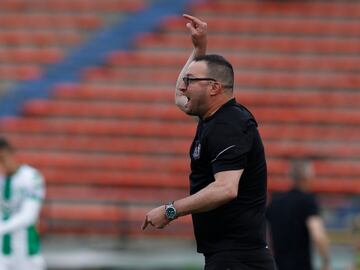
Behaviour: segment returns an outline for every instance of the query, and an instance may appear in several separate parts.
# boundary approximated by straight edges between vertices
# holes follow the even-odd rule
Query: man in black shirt
[[[162,228],[178,217],[192,214],[194,229],[198,252],[203,253],[205,257],[205,270],[236,270],[259,269],[270,270],[274,269],[274,263],[266,244],[265,228],[266,224],[265,218],[267,175],[264,147],[257,129],[257,124],[252,114],[244,107],[236,102],[233,95],[234,73],[231,64],[220,55],[206,55],[207,39],[207,24],[197,18],[187,15],[183,16],[190,21],[187,25],[191,33],[194,50],[181,72],[177,82],[175,97],[176,103],[181,110],[190,115],[199,117],[199,121],[196,134],[190,149],[191,166],[190,183],[190,196],[156,208],[147,213],[143,226],[144,230],[149,224],[158,228]]]
[[[328,242],[322,220],[320,216],[318,204],[314,195],[308,192],[309,181],[313,178],[313,168],[311,162],[304,160],[297,160],[292,162],[290,174],[294,182],[293,188],[287,192],[274,197],[267,210],[267,218],[271,226],[272,245],[278,270],[312,270],[311,245],[311,240],[313,240],[317,247],[322,258],[323,265],[322,269],[325,270],[329,269],[329,259]]]

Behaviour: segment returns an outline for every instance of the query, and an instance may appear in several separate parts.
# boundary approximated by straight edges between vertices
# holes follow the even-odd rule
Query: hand
[[[322,265],[321,270],[331,270],[330,263],[330,261],[328,260],[324,261],[323,261]]]
[[[142,226],[142,230],[145,230],[146,228],[149,224],[156,228],[161,229],[165,227],[166,225],[170,223],[170,221],[166,218],[165,213],[165,206],[163,205],[159,207],[153,209],[147,213],[144,221]]]
[[[207,23],[202,21],[199,19],[193,16],[185,14],[183,14],[183,17],[191,21],[186,24],[187,28],[189,28],[191,35],[191,37],[194,48],[199,50],[206,51],[207,43]]]

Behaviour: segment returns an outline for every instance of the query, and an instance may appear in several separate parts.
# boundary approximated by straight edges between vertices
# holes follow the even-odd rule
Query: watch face
[[[166,215],[168,219],[174,219],[176,216],[176,210],[172,207],[168,207],[166,210]]]

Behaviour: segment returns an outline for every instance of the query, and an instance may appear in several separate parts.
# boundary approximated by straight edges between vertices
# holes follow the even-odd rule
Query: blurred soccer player
[[[16,160],[14,153],[14,149],[6,139],[0,137],[0,196],[1,210],[0,233],[1,252],[0,261],[0,270],[41,270],[45,269],[45,263],[40,253],[39,237],[35,227],[37,222],[44,197],[44,181],[42,176],[36,169],[24,164],[19,164]]]
[[[255,269],[274,270],[274,263],[266,244],[265,233],[266,222],[265,218],[267,174],[263,144],[257,129],[257,124],[252,114],[243,106],[237,103],[233,95],[234,75],[232,65],[220,55],[206,55],[207,39],[207,24],[197,18],[187,15],[183,16],[190,21],[186,24],[190,31],[194,50],[179,76],[176,87],[175,101],[179,108],[186,113],[199,118],[197,130],[190,151],[191,164],[190,185],[190,196],[184,198],[156,208],[147,213],[143,226],[144,230],[149,224],[158,228],[162,228],[178,217],[192,214],[194,228],[198,252],[203,253],[205,257],[205,270],[248,270]]]
[[[267,210],[267,217],[270,224],[272,243],[275,259],[279,270],[312,270],[311,241],[315,244],[318,249],[322,259],[322,270],[330,270],[329,251],[328,240],[321,216],[320,216],[318,204],[316,200],[315,195],[309,192],[309,182],[314,178],[314,171],[312,163],[307,160],[294,160],[291,166],[290,175],[294,182],[293,188],[289,191],[273,198]]]

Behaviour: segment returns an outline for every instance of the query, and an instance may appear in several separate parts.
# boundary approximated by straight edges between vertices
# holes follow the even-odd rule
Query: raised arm
[[[187,98],[183,94],[184,88],[182,91],[183,84],[182,79],[186,74],[188,67],[194,58],[198,56],[205,55],[207,47],[207,23],[206,23],[195,17],[185,14],[182,16],[189,21],[186,25],[190,32],[192,43],[194,48],[186,63],[182,69],[179,75],[176,83],[175,94],[175,104],[183,111],[185,111],[184,107],[187,102]]]

